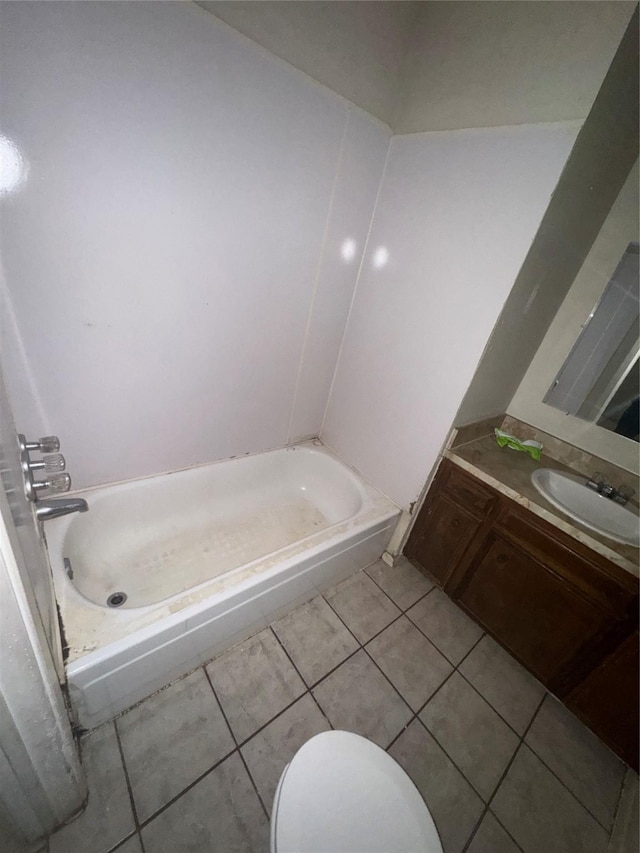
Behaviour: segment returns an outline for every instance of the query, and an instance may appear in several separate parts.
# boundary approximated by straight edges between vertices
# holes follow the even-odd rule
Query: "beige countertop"
[[[581,525],[562,513],[546,500],[535,488],[531,482],[531,474],[538,468],[551,468],[565,473],[576,474],[570,468],[543,454],[540,461],[535,461],[525,453],[498,446],[492,434],[445,451],[444,456],[457,465],[522,506],[637,577],[639,573],[640,550],[632,546],[620,544]]]

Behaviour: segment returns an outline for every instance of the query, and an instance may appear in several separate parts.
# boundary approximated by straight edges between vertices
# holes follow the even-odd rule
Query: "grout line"
[[[348,129],[351,122],[351,110],[347,107],[342,133],[332,184],[319,254],[313,282],[303,340],[299,358],[289,420],[287,429],[286,444],[289,445],[292,439],[291,433],[294,420],[300,383],[302,375],[312,321],[318,287],[325,260],[325,255],[332,218],[336,193],[342,167],[343,156]]]
[[[314,688],[339,668],[347,661],[360,651],[361,645],[345,658],[340,661],[337,665],[315,682],[310,684],[306,681],[291,657],[284,644],[280,639],[274,629],[272,629],[277,641],[282,648],[285,654],[300,677],[307,687],[307,691],[329,725],[331,730],[334,730],[334,726],[328,716],[320,705],[313,692]]]
[[[281,648],[287,658],[295,671],[306,687],[308,692],[310,689],[310,685],[300,671],[283,643],[280,639],[277,633],[273,628],[273,623],[268,627],[275,638],[276,642]]]
[[[267,626],[306,688],[303,692],[244,740],[240,742],[235,735],[213,685],[212,679],[205,666],[201,666],[223,718],[230,732],[235,747],[143,822],[139,821],[121,740],[116,720],[112,721],[114,727],[136,829],[132,834],[111,849],[111,853],[117,853],[117,849],[137,834],[144,852],[141,830],[237,751],[265,814],[269,820],[269,813],[240,749],[308,694],[332,729],[333,725],[312,691],[344,664],[362,650],[412,713],[411,717],[387,746],[387,751],[393,746],[411,724],[417,721],[433,739],[483,803],[484,807],[461,853],[467,851],[492,804],[518,754],[526,747],[610,837],[622,796],[624,781],[620,786],[612,827],[607,829],[578,798],[525,740],[537,717],[549,693],[545,691],[523,733],[519,735],[474,685],[460,672],[460,676],[479,695],[518,738],[518,743],[486,803],[466,775],[435,736],[422,721],[419,716],[436,695],[487,635],[483,632],[457,664],[453,664],[407,614],[410,609],[432,592],[436,585],[403,611],[393,599],[364,569],[360,570],[385,596],[399,610],[399,614],[363,644],[324,594],[321,597],[355,641],[358,647],[315,682],[308,684],[274,629],[272,623]],[[451,671],[415,713],[402,694],[372,656],[367,647],[376,638],[403,616],[407,616],[411,623],[452,667]],[[522,849],[493,812],[491,814],[520,850]]]
[[[507,764],[495,787],[493,792],[487,801],[484,809],[474,829],[468,839],[461,853],[465,853],[476,834],[480,825],[486,814],[490,809],[492,803],[497,793],[500,789],[516,757],[524,745],[525,746],[524,740],[530,729],[546,697],[546,692],[539,702],[533,715],[520,738],[520,741],[513,754]],[[517,845],[521,849],[519,845],[507,830],[503,827],[507,833]],[[496,819],[503,826],[493,811],[492,814]]]
[[[427,705],[442,688],[451,677],[457,671],[464,680],[505,724],[517,737],[519,742],[513,754],[497,784],[482,813],[474,831],[468,842],[469,844],[472,839],[486,812],[489,808],[489,804],[493,799],[507,772],[520,748],[540,709],[547,694],[547,690],[542,697],[532,717],[522,735],[513,729],[513,727],[506,721],[486,698],[482,694],[459,670],[464,661],[469,657],[482,640],[487,634],[483,632],[456,665],[450,660],[446,656],[426,634],[416,625],[407,612],[419,602],[415,602],[403,611],[383,628],[369,639],[363,645],[355,635],[349,626],[329,601],[325,598],[326,603],[329,605],[340,621],[353,637],[359,645],[359,648],[346,658],[332,670],[321,679],[313,685],[314,688],[351,657],[361,649],[367,654],[370,659],[400,697],[404,703],[409,705],[404,697],[379,666],[366,647],[371,642],[405,614],[411,623],[452,667],[451,672],[447,676],[417,711],[413,714],[413,709],[409,706],[412,712],[412,717],[390,743],[387,750],[396,742],[409,725],[417,719],[420,724],[424,725],[419,716]],[[448,758],[482,801],[482,797],[463,771],[456,763],[432,732],[425,726],[424,726]],[[576,800],[598,823],[605,831],[609,831],[601,823],[580,800],[576,797],[550,768],[548,768],[558,780],[569,792]],[[369,576],[365,569],[360,570],[369,577],[374,583],[397,608],[398,604],[383,590],[379,586],[374,579]],[[420,601],[438,587],[434,587],[422,596]],[[532,750],[538,759],[543,760]],[[524,744],[529,748],[528,744]]]
[[[140,828],[140,823],[138,817],[137,810],[134,797],[123,749],[117,725],[114,719],[113,725],[121,761],[122,765],[131,806],[136,830],[139,834]]]
[[[461,662],[466,658],[480,641],[484,635],[484,631],[483,633],[464,656],[458,664],[454,663],[437,645],[413,619],[407,611],[404,615],[408,618],[411,623],[435,649],[444,658],[446,662],[456,670]],[[423,598],[425,598],[431,593],[427,593]]]
[[[163,805],[153,813],[140,824],[140,830],[149,825],[152,821],[171,806],[184,795],[188,792],[219,767],[223,763],[234,754],[237,750],[233,749],[216,762]]]
[[[469,679],[463,672],[458,670],[460,675],[470,688],[471,687],[497,715],[519,739],[522,737],[509,721],[505,719],[502,715],[482,693]],[[482,636],[488,636],[487,634]]]
[[[489,808],[489,805],[503,780],[517,753],[531,724],[535,718],[544,698],[542,698],[529,724],[525,730],[525,733],[521,736],[514,732],[519,739],[518,744],[511,758],[497,783],[495,788],[486,805],[482,796],[471,782],[466,775],[435,736],[422,721],[419,716],[425,708],[453,675],[467,658],[479,644],[485,635],[485,632],[482,633],[465,654],[456,664],[449,660],[428,636],[407,615],[407,611],[413,607],[421,600],[431,593],[436,588],[435,585],[427,593],[403,611],[401,609],[401,615],[405,615],[427,640],[445,659],[452,667],[451,671],[436,689],[428,698],[417,711],[413,712],[411,707],[412,716],[389,744],[386,748],[387,752],[394,745],[410,725],[416,721],[422,726],[434,740],[452,764],[465,780],[483,804],[484,808],[476,825],[465,845],[464,850],[466,851],[476,833],[479,826]],[[400,697],[405,704],[408,704],[400,692],[381,669],[369,653],[368,649],[361,644],[361,647]],[[401,617],[399,616],[390,623],[367,642],[367,645],[378,635]],[[340,620],[351,633],[351,629],[333,607],[332,608]],[[372,577],[370,578],[393,603],[397,606],[396,602],[383,590],[379,586]],[[491,704],[484,698],[480,692],[476,690],[479,696],[485,701],[494,713],[497,713]],[[521,850],[520,846],[516,844],[519,850]],[[498,714],[501,720],[503,718]],[[513,731],[510,726],[509,730]],[[470,685],[474,690],[473,685]]]
[[[613,834],[618,818],[621,803],[626,783],[628,771],[627,765],[625,763],[625,770],[620,787],[612,820],[611,829],[609,833],[610,839]]]
[[[345,663],[355,656],[362,648],[362,647],[359,643],[358,646],[354,651],[350,653],[323,676],[309,686],[309,692],[313,692],[320,684],[330,676]]]
[[[141,848],[144,853],[145,849],[143,845],[141,835],[138,829],[131,834],[121,841],[114,847],[109,849],[108,853],[117,853],[133,838],[138,838]]]
[[[242,741],[238,741],[238,746],[236,747],[240,750],[252,740],[256,735],[260,733],[276,720],[289,710],[310,691],[306,688],[304,691],[272,717],[265,723],[259,727],[250,735]]]
[[[408,707],[412,715],[399,732],[392,740],[386,748],[387,750],[410,724],[442,685],[435,690],[421,707],[418,712],[414,712],[414,710],[396,686],[382,669],[370,653],[367,647],[371,642],[388,628],[403,617],[405,614],[401,611],[399,615],[395,618],[376,634],[369,639],[364,645],[353,635],[361,647],[353,653],[355,655],[358,651],[362,650],[397,694],[402,701],[404,705]],[[337,611],[327,602],[338,618],[349,632],[352,633],[350,628]],[[446,681],[455,670],[452,671],[445,680]]]
[[[236,749],[237,753],[244,767],[248,777],[255,792],[259,802],[268,821],[270,821],[270,814],[258,789],[255,781],[251,773],[241,749]]]
[[[215,700],[218,706],[236,747],[235,752],[237,752],[242,763],[243,763],[249,779],[267,819],[269,819],[269,814],[259,791],[242,753],[238,747],[238,742],[219,698],[214,687],[213,682],[205,666],[203,666],[204,675],[209,684]]]
[[[523,739],[523,743],[551,774],[568,792],[573,798],[596,822],[610,837],[613,830],[613,823],[610,829],[603,824],[601,820],[596,816],[586,804],[582,802],[579,798],[567,785],[551,766],[549,766],[546,762],[537,752],[532,746]],[[548,695],[553,695],[547,692],[544,698]],[[622,762],[625,767],[624,762]]]

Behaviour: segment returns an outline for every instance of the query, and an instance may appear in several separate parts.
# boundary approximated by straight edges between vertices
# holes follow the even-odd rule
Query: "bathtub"
[[[90,512],[47,521],[45,533],[68,652],[67,677],[70,695],[79,724],[89,729],[109,719],[335,583],[377,559],[384,550],[399,518],[399,508],[316,441],[162,475],[79,492],[89,502]]]

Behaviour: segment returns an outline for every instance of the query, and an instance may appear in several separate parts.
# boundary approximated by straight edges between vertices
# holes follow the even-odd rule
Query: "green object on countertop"
[[[539,462],[541,458],[542,444],[536,441],[532,440],[521,441],[514,436],[506,433],[495,427],[495,433],[497,444],[501,447],[505,446],[518,451],[522,451],[527,453],[535,460]]]

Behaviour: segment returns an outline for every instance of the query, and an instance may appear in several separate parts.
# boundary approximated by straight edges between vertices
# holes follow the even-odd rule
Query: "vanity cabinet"
[[[450,597],[627,761],[637,766],[637,641],[634,648],[633,634],[637,627],[638,579],[510,499],[470,475],[448,460],[443,460],[405,547],[405,555],[432,576]],[[615,681],[616,689],[605,695],[618,706],[615,713],[608,708],[602,691]],[[622,721],[627,721],[628,735],[622,736]],[[631,657],[635,647],[635,666]]]
[[[405,549],[405,555],[425,567],[443,588],[462,560],[497,503],[497,493],[471,477],[446,460],[441,466],[417,519]]]
[[[639,701],[638,676],[640,665],[639,652],[640,636],[637,629],[599,663],[565,699],[565,704],[613,749],[637,770]]]

